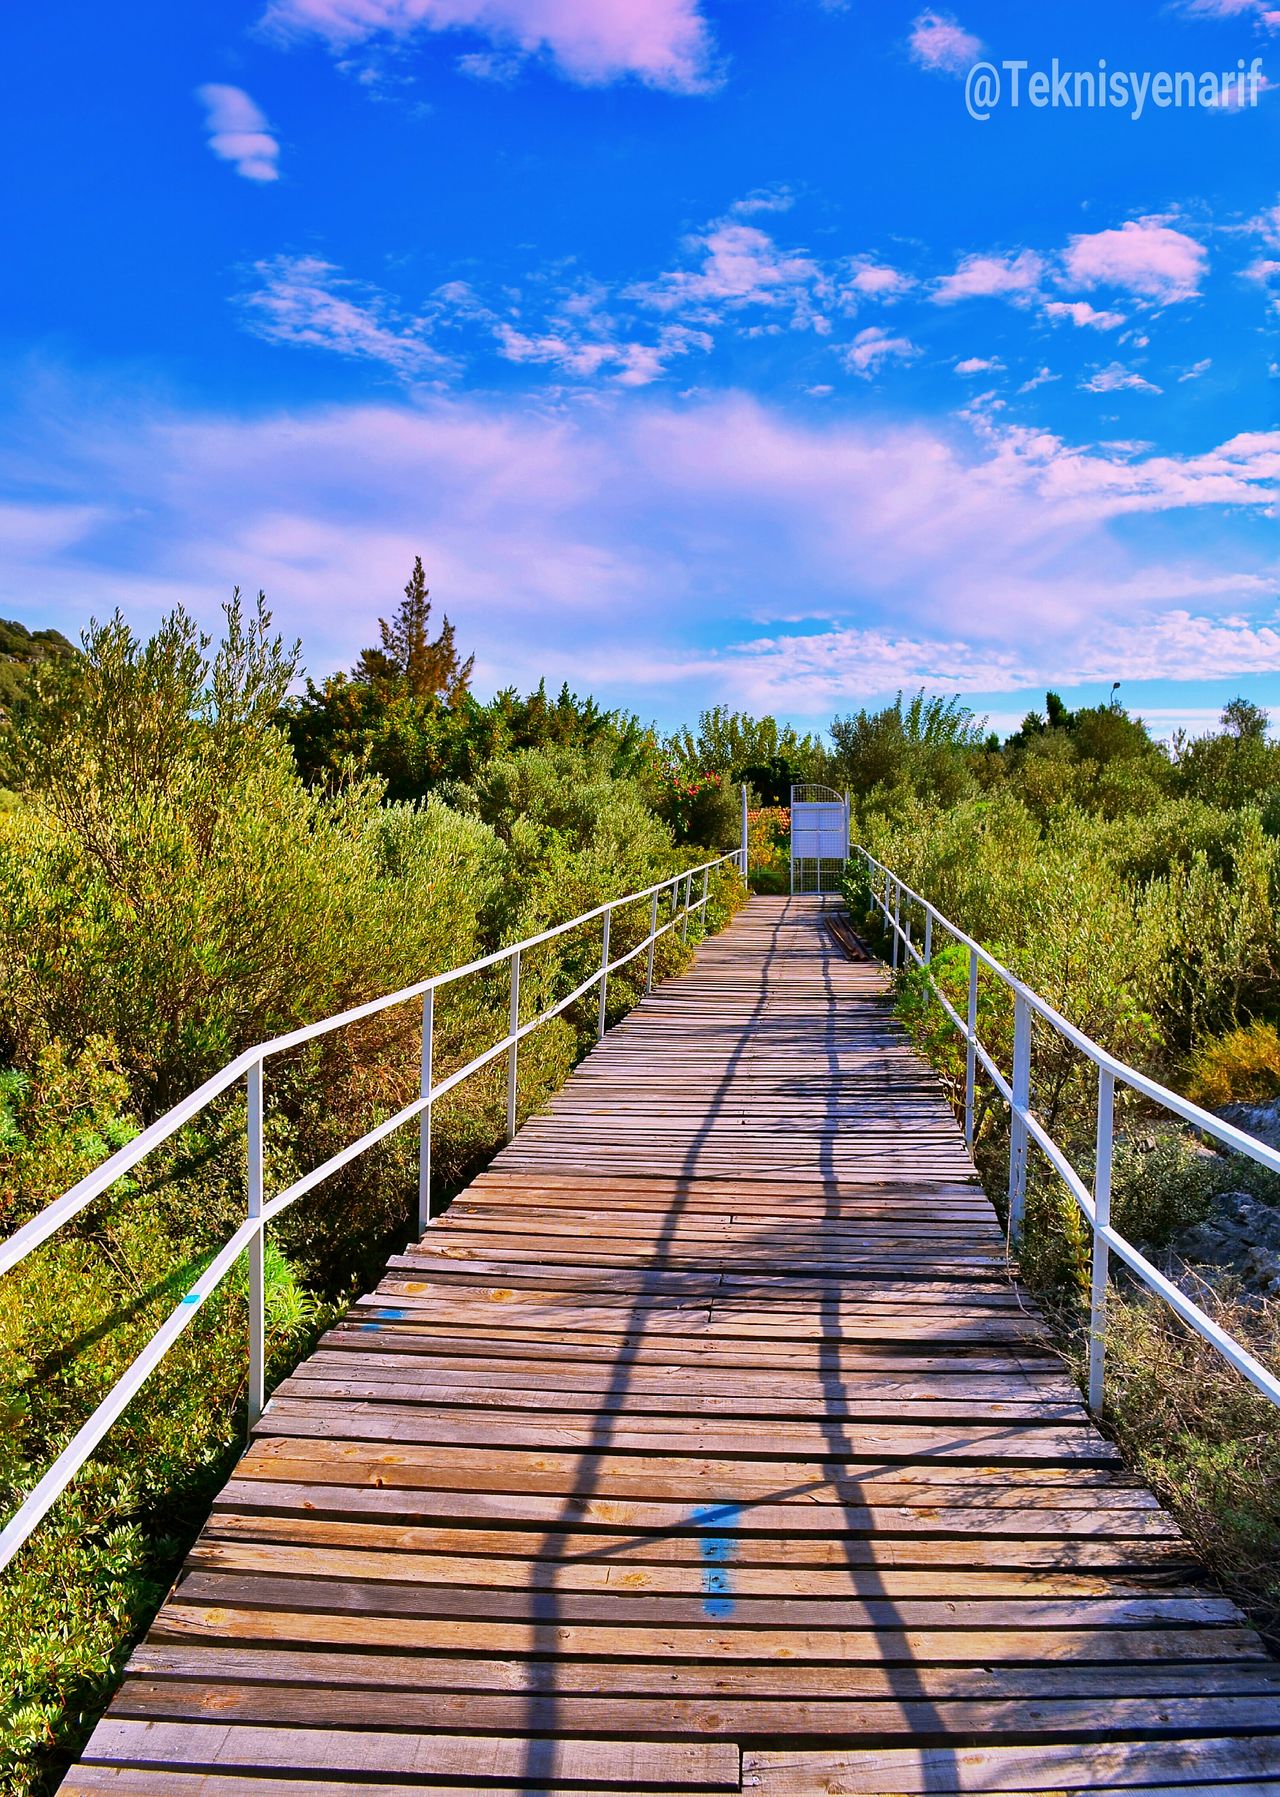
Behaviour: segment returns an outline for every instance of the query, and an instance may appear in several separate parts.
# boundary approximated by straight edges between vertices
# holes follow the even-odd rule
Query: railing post
[[[702,879],[702,891],[700,905],[700,925],[703,938],[707,933],[707,914],[709,887],[709,868],[704,867]]]
[[[1098,1231],[1110,1225],[1114,1106],[1114,1076],[1109,1069],[1099,1068],[1099,1076],[1094,1193],[1095,1212],[1092,1245],[1088,1396],[1089,1409],[1097,1416],[1103,1407],[1109,1265],[1109,1250]]]
[[[607,982],[610,952],[611,917],[611,906],[607,906],[604,913],[600,983],[598,1011],[598,1040],[602,1040],[605,1033],[606,1021]]]
[[[1025,998],[1020,992],[1015,995],[1015,1010],[1012,1079],[1011,1085],[1013,1102],[1010,1125],[1010,1153],[1008,1199],[1009,1238],[1012,1245],[1021,1239],[1025,1204],[1028,1151],[1028,1134],[1024,1120],[1018,1113],[1030,1109],[1031,1043],[1032,1013]]]
[[[513,1140],[516,1132],[518,1050],[518,1041],[512,1040],[508,1052],[507,1093],[507,1141]],[[514,1037],[519,1025],[521,955],[518,949],[510,959],[510,983],[509,1034]]]
[[[969,971],[967,1027],[965,1100],[965,1135],[966,1147],[972,1152],[974,1141],[976,1062],[976,1038],[979,964],[976,949],[971,947],[969,953]]]
[[[659,895],[656,889],[652,898],[649,933],[645,990],[646,994],[652,991],[656,937]]]
[[[687,942],[690,910],[692,879],[692,873],[687,873],[684,878],[684,887],[683,910],[681,929],[681,942]]]
[[[895,971],[899,967],[900,951],[900,942],[899,938],[901,903],[901,882],[895,878],[894,883],[894,898],[891,934],[892,934],[892,967]]]
[[[424,1104],[419,1116],[418,1226],[420,1235],[425,1234],[431,1215],[432,1084],[433,1074],[434,987],[425,992],[423,1000],[420,1063],[420,1096]]]
[[[748,843],[749,833],[748,800],[747,786],[744,782],[741,787],[741,869],[744,885],[749,879],[749,848]]]
[[[931,963],[932,953],[932,913],[926,910],[924,928],[923,959],[926,966]]]
[[[250,1432],[261,1418],[265,1401],[265,1278],[264,1227],[260,1224],[248,1245],[248,1345],[247,1420]],[[261,1218],[263,1205],[263,1062],[258,1057],[247,1070],[247,1219]]]

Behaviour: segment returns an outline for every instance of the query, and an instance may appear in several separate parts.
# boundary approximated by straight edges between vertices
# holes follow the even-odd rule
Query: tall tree
[[[451,705],[459,703],[468,690],[475,656],[460,661],[456,647],[454,627],[445,615],[439,635],[433,639],[429,631],[431,604],[421,557],[416,555],[413,571],[404,591],[404,598],[391,621],[379,618],[380,645],[362,651],[354,677],[374,686],[403,690],[416,700],[440,696]]]

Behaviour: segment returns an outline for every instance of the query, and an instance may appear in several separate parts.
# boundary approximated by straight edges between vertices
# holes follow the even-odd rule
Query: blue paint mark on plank
[[[395,1307],[385,1307],[382,1311],[378,1320],[363,1321],[357,1326],[364,1332],[377,1332],[382,1326],[383,1322],[390,1320],[403,1320],[407,1313],[403,1308]]]
[[[185,1305],[196,1305],[200,1303],[201,1299],[201,1294],[196,1291],[190,1291],[181,1298],[181,1303]]]
[[[699,1547],[704,1613],[711,1619],[724,1620],[733,1614],[735,1607],[733,1599],[729,1565],[736,1552],[736,1543],[731,1534],[722,1532],[736,1529],[740,1516],[740,1506],[731,1502],[717,1505],[699,1506],[692,1512],[692,1522],[699,1531]]]

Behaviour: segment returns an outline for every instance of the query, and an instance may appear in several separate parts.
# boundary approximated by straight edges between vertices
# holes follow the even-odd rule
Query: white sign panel
[[[848,848],[845,806],[840,802],[805,802],[794,803],[791,813],[792,860],[822,859],[841,860],[847,858]]]

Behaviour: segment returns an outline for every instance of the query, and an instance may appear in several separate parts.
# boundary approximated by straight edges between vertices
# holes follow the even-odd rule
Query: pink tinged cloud
[[[417,551],[427,557],[435,588],[480,654],[480,685],[547,676],[637,686],[656,640],[672,645],[653,681],[743,702],[757,683],[773,682],[799,706],[805,683],[788,659],[814,653],[777,624],[777,593],[820,606],[839,629],[870,629],[921,649],[897,663],[904,677],[933,671],[977,685],[980,665],[997,669],[1015,641],[1026,652],[1009,684],[1056,677],[1098,655],[1099,630],[1175,605],[1192,619],[1168,653],[1177,666],[1190,629],[1201,646],[1224,601],[1265,613],[1221,639],[1216,654],[1253,654],[1257,631],[1275,626],[1276,579],[1203,553],[1172,569],[1155,564],[1109,524],[1129,514],[1221,506],[1263,513],[1280,502],[1280,432],[1245,433],[1200,457],[1158,457],[1074,447],[1048,433],[993,425],[982,438],[844,419],[821,425],[738,396],[691,404],[596,405],[558,413],[425,396],[419,404],[287,410],[249,420],[230,416],[77,418],[60,450],[81,470],[83,491],[115,519],[145,518],[145,531],[95,560],[93,533],[70,563],[58,545],[77,520],[18,519],[5,579],[15,593],[40,590],[71,622],[123,602],[137,623],[182,597],[210,620],[229,585],[265,586],[285,629],[303,633],[315,672],[351,659]],[[780,652],[708,656],[690,644],[690,617],[741,645],[768,635]],[[873,692],[892,659],[842,662],[843,695]],[[1160,619],[1142,651],[1159,673]],[[43,430],[55,432],[60,411],[42,407]]]
[[[1115,311],[1097,310],[1085,301],[1064,302],[1060,301],[1046,301],[1042,309],[1046,317],[1055,322],[1069,319],[1076,327],[1090,327],[1102,330],[1113,330],[1126,322],[1125,314]]]
[[[565,79],[583,85],[603,85],[629,76],[655,88],[684,93],[704,92],[714,83],[712,40],[697,0],[269,0],[263,27],[284,39],[317,35],[338,53],[380,37],[407,39],[428,32],[463,31],[482,36],[497,51],[546,56]]]
[[[415,379],[450,373],[453,364],[426,340],[423,322],[398,318],[382,294],[345,277],[335,266],[315,257],[281,257],[254,265],[263,285],[239,301],[243,321],[254,334],[270,342],[322,349],[350,358],[381,363],[402,378]]]
[[[913,278],[887,264],[863,263],[853,273],[847,285],[859,294],[876,298],[892,297],[904,292],[914,285]]]
[[[895,336],[880,327],[868,327],[857,334],[852,343],[841,350],[841,358],[848,369],[867,378],[873,377],[887,361],[910,361],[921,353],[917,345],[905,336]]]
[[[196,97],[205,109],[209,145],[215,156],[232,164],[242,177],[261,183],[272,182],[278,178],[279,144],[268,129],[266,117],[243,89],[213,82],[196,88]]]
[[[1174,303],[1195,297],[1207,268],[1207,251],[1198,241],[1156,218],[1149,218],[1126,221],[1120,228],[1072,237],[1063,258],[1067,275],[1076,286],[1114,286],[1142,299],[1160,303]]]
[[[957,75],[961,74],[973,64],[982,49],[981,41],[961,27],[953,15],[927,10],[918,15],[913,24],[909,40],[909,50],[913,60],[920,66],[934,72]]]
[[[972,255],[963,259],[953,274],[940,278],[931,296],[936,304],[949,304],[970,298],[999,297],[1026,300],[1037,289],[1044,272],[1044,262],[1035,252],[1024,250],[1012,256]]]
[[[689,240],[689,248],[702,259],[698,268],[671,271],[628,289],[628,295],[659,311],[689,310],[711,319],[720,311],[749,305],[802,307],[807,310],[808,295],[826,285],[818,264],[806,255],[783,251],[769,234],[756,226],[724,219]]]

